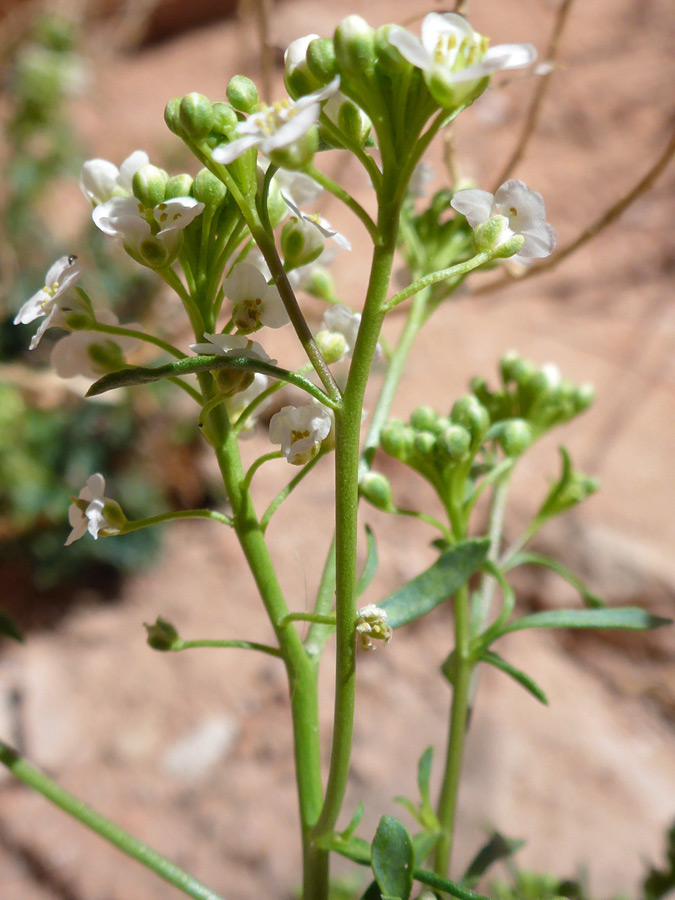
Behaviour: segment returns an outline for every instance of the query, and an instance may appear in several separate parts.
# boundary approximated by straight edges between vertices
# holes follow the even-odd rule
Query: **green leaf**
[[[371,848],[371,866],[384,900],[389,897],[393,900],[408,900],[412,890],[415,853],[411,836],[403,824],[392,816],[383,816],[380,821]]]
[[[512,665],[502,657],[493,651],[485,650],[480,657],[481,660],[492,665],[510,676],[544,705],[548,705],[548,700],[544,692],[534,680],[524,672],[518,669]]]
[[[652,615],[638,607],[622,607],[618,608],[609,608],[578,610],[556,610],[540,612],[517,619],[502,628],[500,635],[521,630],[536,628],[601,629],[647,630],[671,624],[672,620]]]
[[[525,840],[510,839],[495,831],[490,836],[487,842],[478,852],[468,867],[462,881],[472,887],[492,865],[496,862],[510,857],[525,844]]]
[[[479,570],[487,556],[491,544],[488,538],[463,541],[443,553],[433,565],[377,605],[387,613],[387,624],[394,629],[407,624],[425,615],[457,592],[475,572]]]
[[[362,896],[361,900],[381,900],[382,896],[379,886],[376,881],[372,881]]]
[[[426,869],[416,869],[414,873],[415,880],[419,881],[437,891],[441,891],[460,900],[496,900],[481,894],[478,894],[456,882],[452,881]]]
[[[412,836],[413,844],[415,852],[415,859],[422,863],[432,851],[436,845],[441,835],[440,831],[433,831],[425,830]]]
[[[433,746],[428,746],[419,759],[417,775],[417,783],[423,803],[430,803],[430,781],[433,758]]]
[[[321,837],[316,839],[316,843],[320,848],[336,852],[350,860],[359,864],[369,866],[371,861],[371,848],[367,841],[354,835],[345,840],[341,834],[330,833]]]
[[[580,594],[586,605],[591,608],[603,608],[607,605],[602,599],[588,590],[581,580],[560,562],[545,555],[532,552],[525,552],[517,554],[504,565],[505,572],[521,565],[538,565],[552,570],[574,587]]]
[[[350,822],[340,836],[343,840],[347,840],[351,838],[359,825],[364,813],[365,807],[362,801],[357,808]]]
[[[0,610],[0,636],[4,636],[12,639],[20,643],[24,642],[23,634],[14,620],[9,614],[2,610]]]
[[[377,571],[378,565],[378,556],[376,542],[374,534],[370,526],[366,525],[367,557],[362,571],[357,583],[356,592],[358,597],[365,591],[372,581]]]
[[[86,397],[95,396],[116,388],[155,382],[160,380],[222,369],[240,369],[263,373],[275,378],[288,382],[305,391],[330,408],[335,408],[335,403],[319,388],[303,377],[271,364],[258,360],[244,357],[238,358],[221,356],[199,355],[182,359],[158,367],[131,367],[107,374],[94,383],[87,392]]]

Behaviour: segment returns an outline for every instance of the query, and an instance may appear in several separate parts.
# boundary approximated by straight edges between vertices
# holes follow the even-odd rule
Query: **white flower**
[[[81,274],[81,268],[76,256],[64,256],[59,259],[51,266],[46,275],[45,285],[28,300],[20,309],[14,319],[14,324],[27,324],[42,316],[46,317],[44,322],[40,326],[30,342],[30,349],[34,349],[39,343],[44,332],[52,325],[59,324],[60,317],[56,314],[66,309],[59,300],[66,291],[76,283]]]
[[[300,69],[308,72],[306,59],[307,51],[309,44],[314,40],[319,38],[318,34],[313,33],[297,39],[291,42],[285,51],[284,58],[285,69],[287,77],[292,76],[296,69]]]
[[[239,124],[236,130],[239,137],[227,144],[217,147],[212,154],[214,161],[228,165],[250,148],[256,147],[266,156],[281,148],[287,147],[302,138],[317,121],[321,110],[321,103],[338,89],[340,79],[336,78],[326,86],[295,101],[287,99],[270,106],[263,105],[259,112],[252,114],[246,121]]]
[[[506,44],[487,49],[487,39],[475,32],[466,19],[455,13],[439,13],[431,12],[424,18],[421,29],[421,40],[403,28],[395,27],[389,32],[389,41],[407,61],[421,70],[433,96],[443,106],[468,96],[473,88],[471,84],[500,70],[528,67],[536,58],[536,49],[530,44]],[[455,86],[464,84],[465,89],[456,90]]]
[[[288,315],[276,285],[269,285],[258,267],[248,262],[242,262],[234,266],[224,283],[225,294],[233,303],[233,322],[240,331],[245,334],[255,331],[264,326],[275,328],[283,327],[289,320]]]
[[[125,336],[111,335],[96,331],[78,330],[60,339],[54,346],[51,352],[50,361],[58,376],[62,378],[73,378],[80,375],[90,378],[96,378],[116,368],[121,368],[124,364],[124,352],[134,347],[137,343],[137,339]],[[97,313],[97,321],[107,325],[119,325],[118,317],[111,311],[103,309]],[[126,327],[141,330],[141,326],[134,323]]]
[[[269,429],[270,442],[280,444],[282,453],[291,465],[303,465],[312,460],[318,453],[322,443],[328,436],[332,427],[332,419],[328,410],[319,403],[310,403],[300,407],[286,406],[271,417]]]
[[[115,196],[129,196],[133,193],[132,188],[132,180],[135,173],[145,165],[149,164],[149,156],[143,151],[138,150],[132,153],[122,164],[119,169],[111,162],[101,159],[93,159],[85,162],[82,168],[80,178],[80,186],[84,194],[96,205],[104,203]]]
[[[337,304],[329,307],[323,315],[322,331],[331,334],[339,334],[345,339],[345,356],[352,356],[356,342],[361,321],[361,314],[353,311],[345,305]],[[378,360],[381,354],[381,348],[378,343],[374,356],[374,361]]]
[[[105,479],[99,472],[89,478],[84,488],[80,491],[79,498],[71,503],[69,510],[69,522],[72,530],[65,544],[67,546],[84,536],[88,531],[96,540],[99,534],[106,536],[119,533],[120,528],[106,517],[106,505],[119,508],[117,504],[104,496],[105,484]]]
[[[306,223],[312,227],[308,229],[308,243],[316,240],[316,233],[313,229],[319,232],[323,239],[332,239],[341,249],[351,250],[351,244],[347,238],[335,230],[327,220],[318,214],[311,214],[303,213],[298,207],[292,197],[282,191],[282,196],[293,216],[299,224]]]
[[[201,343],[191,344],[190,348],[197,354],[218,355],[233,358],[247,358],[274,365],[277,361],[269,357],[259,343],[248,339],[243,335],[211,334],[203,334],[208,343]]]
[[[523,246],[514,258],[532,259],[547,257],[556,246],[556,237],[554,229],[545,221],[545,205],[541,194],[531,189],[521,180],[513,179],[506,182],[499,188],[494,196],[489,192],[475,189],[459,190],[451,201],[451,206],[465,217],[473,229],[495,216],[504,217],[503,227],[497,246],[506,242],[515,234],[521,234],[525,239]]]
[[[376,650],[373,640],[382,640],[385,646],[391,641],[393,633],[392,629],[387,623],[387,612],[373,604],[369,604],[358,611],[355,630],[362,650]]]
[[[273,177],[283,195],[290,198],[298,207],[313,202],[323,193],[323,188],[311,177],[301,172],[278,168]]]

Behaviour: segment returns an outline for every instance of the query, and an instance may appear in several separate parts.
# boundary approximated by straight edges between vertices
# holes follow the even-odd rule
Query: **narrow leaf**
[[[415,855],[412,839],[404,825],[393,816],[383,816],[380,821],[371,848],[371,866],[383,897],[407,900],[412,890]]]
[[[415,852],[415,859],[421,863],[427,858],[436,845],[442,833],[425,830],[412,836],[413,844]]]
[[[14,620],[9,614],[2,610],[0,610],[0,636],[4,636],[12,639],[20,643],[24,642],[23,634]]]
[[[351,838],[359,825],[364,813],[365,808],[363,802],[360,802],[355,812],[346,829],[342,832],[341,837],[343,840],[347,840]]]
[[[535,613],[516,620],[504,626],[500,635],[515,631],[536,628],[602,629],[647,630],[671,624],[672,620],[652,615],[639,607],[623,607],[619,608],[609,608],[577,610],[554,610]]]
[[[462,542],[443,553],[435,563],[396,592],[376,605],[387,612],[387,624],[394,629],[407,624],[425,615],[457,592],[466,582],[474,572],[478,571],[486,559],[490,544],[489,539],[475,539]]]
[[[366,524],[367,557],[362,571],[357,583],[356,592],[358,597],[365,591],[372,581],[377,571],[378,565],[378,556],[375,536],[371,528]]]
[[[552,570],[565,580],[577,590],[588,607],[593,608],[604,608],[606,605],[602,599],[588,590],[581,580],[560,562],[545,555],[532,552],[524,552],[515,555],[505,566],[505,570],[510,570],[521,565],[537,565]]]
[[[462,881],[472,887],[495,862],[509,858],[525,844],[525,840],[510,839],[495,831],[489,838],[487,842],[478,852],[468,867]]]
[[[459,900],[496,900],[481,894],[478,894],[456,882],[452,881],[426,869],[416,869],[414,873],[414,879],[432,888],[436,891],[441,891]]]
[[[418,764],[417,781],[421,799],[426,804],[430,804],[430,781],[433,758],[433,746],[428,746],[421,756]]]
[[[512,665],[502,657],[493,651],[485,650],[480,657],[481,660],[492,665],[510,676],[544,705],[548,705],[548,700],[544,692],[534,680],[524,672]]]
[[[345,840],[341,834],[330,833],[317,839],[316,844],[323,849],[334,851],[356,863],[369,866],[371,861],[371,848],[367,841],[354,835]]]

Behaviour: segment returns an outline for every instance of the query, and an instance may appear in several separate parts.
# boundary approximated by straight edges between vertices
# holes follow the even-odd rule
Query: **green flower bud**
[[[438,438],[437,445],[442,454],[447,456],[453,462],[457,462],[468,458],[471,445],[471,433],[464,427],[457,424],[450,424]]]
[[[417,430],[421,430],[435,431],[438,417],[435,411],[429,406],[423,405],[414,410],[410,417],[410,425]]]
[[[491,217],[485,222],[477,226],[474,230],[474,238],[476,249],[480,252],[486,252],[498,258],[502,258],[514,255],[521,249],[525,238],[517,233],[504,240],[505,233],[509,228],[509,221],[505,216],[497,215]]]
[[[531,445],[533,441],[533,434],[532,429],[529,423],[522,419],[513,419],[504,423],[504,427],[498,437],[498,441],[504,452],[509,457],[517,457],[527,450]]]
[[[334,37],[334,48],[339,72],[344,77],[361,77],[373,73],[375,61],[374,31],[362,17],[355,15],[351,15],[344,19],[337,27]]]
[[[217,389],[223,396],[228,397],[247,389],[253,382],[255,377],[254,373],[249,370],[241,369],[224,369],[219,369],[213,370],[212,373]]]
[[[227,189],[221,180],[214,175],[207,169],[202,168],[195,177],[193,188],[193,195],[198,202],[202,202],[208,207],[216,207],[223,203],[227,195]]]
[[[179,121],[186,134],[195,140],[200,140],[208,136],[213,128],[215,118],[211,101],[201,93],[193,92],[181,98],[179,110]]]
[[[467,395],[455,401],[451,413],[452,421],[463,426],[470,432],[472,439],[472,449],[479,447],[490,426],[490,417],[487,409],[472,395]]]
[[[147,164],[140,168],[134,175],[132,181],[132,188],[134,195],[145,208],[152,208],[161,203],[165,200],[166,187],[169,177],[166,171],[151,164]]]
[[[181,642],[177,631],[173,625],[168,621],[158,617],[155,623],[151,625],[144,623],[147,634],[147,642],[153,649],[161,651],[169,651],[176,648]]]
[[[530,375],[534,369],[533,365],[519,356],[516,351],[509,351],[500,359],[499,363],[500,375],[505,386],[512,382],[518,382],[525,374]]]
[[[167,200],[182,197],[190,196],[193,184],[193,179],[188,173],[183,173],[170,177],[166,185],[164,200]]]
[[[180,113],[181,98],[173,98],[165,105],[164,116],[165,122],[170,131],[180,137],[183,135],[183,129],[180,120],[179,112]]]
[[[181,231],[177,236],[175,241],[168,246],[153,235],[149,235],[135,247],[124,242],[124,247],[127,253],[140,264],[155,269],[163,268],[175,260],[179,253],[183,243],[183,235]]]
[[[212,104],[213,120],[212,130],[218,134],[231,138],[240,120],[237,113],[231,105],[222,101],[217,101]]]
[[[389,421],[382,429],[380,436],[380,444],[383,450],[390,455],[402,461],[407,461],[412,451],[413,442],[415,433],[413,429],[399,421]]]
[[[95,320],[93,316],[89,316],[81,312],[70,314],[65,316],[65,323],[68,329],[72,331],[86,330],[90,329]]]
[[[391,24],[387,24],[378,28],[375,33],[374,41],[374,45],[378,66],[382,71],[388,75],[399,75],[414,68],[389,41],[389,33],[395,26]]]
[[[282,168],[293,170],[302,169],[311,161],[319,146],[319,134],[317,126],[313,126],[301,137],[290,145],[271,151],[269,155],[270,161]]]
[[[334,79],[338,73],[337,62],[334,45],[332,40],[328,38],[318,38],[310,42],[307,49],[306,60],[307,66],[310,72],[317,80],[322,87]]]
[[[420,457],[428,457],[434,454],[437,446],[437,440],[435,435],[428,431],[417,431],[414,436],[413,443],[413,447],[414,453]]]
[[[579,414],[589,408],[595,400],[595,389],[593,385],[589,383],[585,383],[579,386],[578,386],[573,396],[573,404],[575,414]]]
[[[344,336],[340,333],[322,329],[316,334],[315,339],[316,343],[325,359],[328,364],[334,363],[342,359],[347,353],[349,346]]]
[[[283,255],[285,267],[289,270],[306,265],[318,258],[324,247],[324,239],[319,230],[309,223],[293,217],[283,227],[280,240],[280,244]]]
[[[331,274],[326,268],[320,265],[316,265],[311,268],[307,277],[303,275],[302,288],[310,295],[329,302],[336,302],[336,293],[335,284]]]
[[[363,147],[372,128],[372,124],[370,120],[361,109],[349,100],[344,100],[339,106],[337,112],[336,123],[340,131],[348,138]]]
[[[254,82],[245,76],[241,75],[235,75],[230,80],[227,87],[227,98],[235,109],[248,114],[253,113],[257,108],[259,101],[259,97],[257,88]]]
[[[378,509],[383,511],[392,513],[396,512],[396,508],[393,502],[392,492],[390,484],[388,480],[383,474],[375,472],[366,472],[359,478],[359,493],[370,503]]]

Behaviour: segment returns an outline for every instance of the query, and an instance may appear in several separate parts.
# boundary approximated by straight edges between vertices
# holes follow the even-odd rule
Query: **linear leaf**
[[[378,556],[375,536],[370,526],[366,525],[367,555],[364,567],[358,580],[356,588],[357,597],[365,591],[372,581],[377,571],[378,565]]]
[[[577,590],[588,607],[595,608],[602,608],[606,606],[603,600],[588,590],[582,581],[560,562],[545,555],[533,552],[523,552],[518,554],[508,561],[504,569],[508,571],[521,565],[538,565],[555,572]]]
[[[459,543],[445,552],[426,570],[377,605],[387,613],[387,624],[394,629],[407,624],[427,614],[463,586],[473,573],[479,570],[487,556],[490,544],[489,538],[468,540]]]
[[[638,607],[620,607],[618,608],[608,608],[573,610],[554,610],[535,613],[518,619],[505,625],[501,631],[500,635],[521,630],[536,628],[601,629],[648,630],[672,624],[672,620],[652,615]]]
[[[487,842],[478,852],[468,867],[462,880],[465,884],[473,886],[495,862],[506,859],[514,854],[525,844],[525,840],[507,838],[495,830],[490,836]]]
[[[502,657],[493,651],[485,650],[479,659],[492,665],[510,676],[544,705],[548,705],[548,700],[544,692],[534,680],[523,671],[515,667]]]

